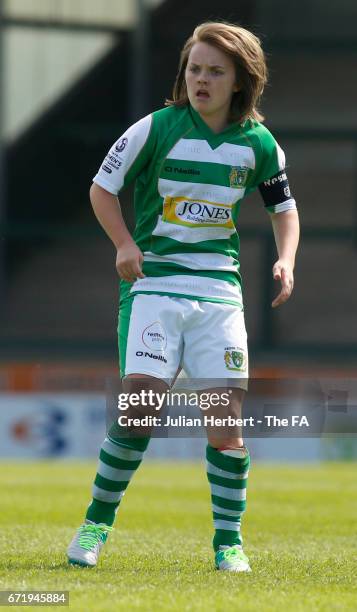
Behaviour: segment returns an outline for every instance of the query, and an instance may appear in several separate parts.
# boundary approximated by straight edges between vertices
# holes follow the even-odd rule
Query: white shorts
[[[213,387],[225,385],[217,385],[217,379],[229,379],[229,385],[245,388],[248,375],[247,335],[244,320],[244,313],[238,307],[229,304],[194,300],[153,294],[137,294],[126,299],[120,307],[118,331],[121,377],[134,373],[147,375],[166,380],[171,385],[181,368],[188,379],[209,379],[214,381]],[[206,389],[211,384],[207,381]]]

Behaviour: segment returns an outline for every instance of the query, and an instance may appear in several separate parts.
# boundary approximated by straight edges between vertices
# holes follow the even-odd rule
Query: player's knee
[[[219,450],[222,449],[232,449],[232,450],[240,448],[244,446],[243,438],[239,437],[208,437],[208,442],[210,445],[212,447]]]

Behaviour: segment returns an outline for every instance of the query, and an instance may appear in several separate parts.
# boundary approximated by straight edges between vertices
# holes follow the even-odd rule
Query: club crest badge
[[[235,167],[233,166],[230,173],[229,178],[231,188],[245,188],[248,176],[249,168],[244,166],[239,166]]]

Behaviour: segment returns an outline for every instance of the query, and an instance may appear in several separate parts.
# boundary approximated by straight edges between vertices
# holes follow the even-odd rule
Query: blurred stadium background
[[[113,248],[96,223],[89,204],[88,191],[94,173],[112,142],[135,120],[161,105],[171,92],[181,46],[196,24],[209,19],[225,19],[237,22],[260,35],[269,61],[270,81],[262,101],[267,123],[287,153],[290,183],[299,205],[302,227],[302,239],[296,271],[296,291],[290,302],[275,312],[269,306],[276,289],[270,276],[275,250],[270,224],[258,196],[250,196],[244,203],[239,224],[247,324],[253,375],[258,377],[311,376],[347,379],[355,376],[357,357],[357,182],[357,70],[356,2],[347,0],[327,4],[322,0],[292,2],[256,0],[193,0],[0,0],[0,457],[95,457],[104,433],[105,381],[117,375],[116,329],[118,290]],[[325,457],[352,458],[357,455],[355,440],[347,438],[334,441],[304,440],[251,440],[255,458],[317,460]],[[201,455],[203,440],[154,441],[150,456],[191,458]],[[120,198],[130,227],[134,226],[130,191]]]

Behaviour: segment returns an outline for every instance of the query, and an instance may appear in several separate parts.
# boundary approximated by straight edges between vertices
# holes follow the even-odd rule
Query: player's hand
[[[141,251],[133,240],[124,244],[117,250],[116,263],[116,269],[121,279],[129,282],[133,282],[139,278],[146,278],[142,271],[142,266],[144,258]]]
[[[274,280],[279,280],[281,283],[281,290],[279,294],[272,303],[272,307],[274,308],[282,304],[288,300],[293,290],[294,282],[293,268],[289,262],[280,259],[273,265],[273,276]]]

